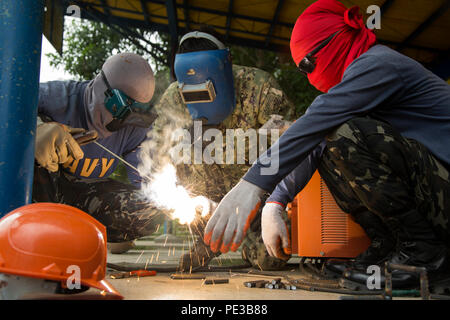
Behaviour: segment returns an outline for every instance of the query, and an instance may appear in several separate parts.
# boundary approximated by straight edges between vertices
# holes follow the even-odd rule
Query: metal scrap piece
[[[183,280],[200,279],[206,279],[206,275],[202,274],[171,274],[170,277],[171,279],[178,280]]]

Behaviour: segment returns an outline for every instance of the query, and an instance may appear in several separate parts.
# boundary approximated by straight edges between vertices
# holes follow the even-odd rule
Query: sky
[[[56,53],[56,51],[46,38],[42,35],[42,46],[41,61],[40,78],[40,82],[45,82],[53,80],[66,80],[74,78],[67,73],[66,73],[63,68],[55,68],[50,66],[49,59],[46,55],[48,53]]]

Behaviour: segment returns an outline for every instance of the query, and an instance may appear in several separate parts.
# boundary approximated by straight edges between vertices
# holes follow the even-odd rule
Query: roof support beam
[[[176,0],[165,0],[168,19],[168,24],[170,36],[170,51],[169,55],[170,59],[171,75],[172,80],[176,80],[175,74],[173,68],[173,63],[175,56],[178,44],[178,33],[179,35],[178,26],[178,20],[176,4]]]
[[[395,1],[396,0],[386,0],[380,8],[381,15],[384,15],[386,11],[390,8]]]
[[[167,12],[169,27],[170,34],[173,39],[171,40],[174,41],[178,41],[178,19],[176,7],[176,0],[165,0]]]
[[[101,2],[103,6],[104,14],[108,17],[112,16],[111,15],[110,7],[108,6],[107,1],[108,0],[101,0]]]
[[[184,0],[184,11],[185,21],[186,29],[189,30],[191,29],[190,23],[189,12],[189,0]]]
[[[150,16],[147,5],[145,0],[140,0],[142,11],[146,22],[149,28],[150,28],[151,24]]]
[[[203,12],[207,13],[214,14],[221,16],[226,16],[229,14],[228,12],[219,10],[190,5],[189,8],[190,10],[195,11]],[[250,16],[233,13],[233,18],[242,19],[270,24],[272,21],[268,19],[256,17],[257,16]],[[294,28],[294,23],[279,22],[278,24],[289,28]],[[148,2],[159,4],[165,4],[165,0],[148,0]],[[185,8],[185,4],[178,4],[177,6],[180,8]]]
[[[231,21],[233,14],[233,10],[234,2],[233,0],[229,0],[229,3],[227,16],[225,34],[225,39],[228,40],[230,35]]]
[[[272,21],[265,41],[265,44],[267,47],[270,43],[275,26],[277,24],[278,20],[282,7],[284,3],[284,0],[279,0],[277,5],[275,11]]]
[[[415,39],[427,28],[436,20],[446,12],[450,7],[450,0],[445,0],[443,4],[435,11],[415,30],[395,49],[400,50],[404,49],[410,42],[411,42]]]

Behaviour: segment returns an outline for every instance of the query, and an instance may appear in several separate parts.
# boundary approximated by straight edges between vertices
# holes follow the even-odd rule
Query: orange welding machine
[[[345,213],[339,208],[325,183],[317,171],[307,185],[296,197],[293,202],[288,205],[288,213],[291,218],[291,235],[292,253],[304,257],[319,257],[352,258],[365,251],[370,244],[370,240],[367,236],[362,228],[352,219],[351,215]]]

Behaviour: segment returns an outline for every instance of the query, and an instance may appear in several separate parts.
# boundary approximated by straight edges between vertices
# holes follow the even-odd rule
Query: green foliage
[[[103,23],[77,19],[69,19],[65,21],[64,43],[62,56],[50,53],[46,55],[49,57],[51,66],[57,67],[62,66],[69,74],[73,75],[75,80],[89,80],[94,78],[99,72],[103,64],[107,58],[120,52],[133,52],[140,55],[149,60],[155,72],[166,69],[166,66],[152,57],[149,52],[160,58],[165,58],[165,54],[143,41],[132,37],[125,37],[120,33],[116,31],[121,29],[117,28],[115,31]],[[142,34],[144,38],[153,42],[157,42],[163,49],[167,50],[167,36],[160,37],[157,33],[143,32],[137,29],[132,30],[138,34]]]
[[[291,65],[282,64],[279,68],[279,71],[274,73],[280,85],[285,93],[294,104],[296,108],[296,112],[297,116],[301,116],[306,110],[313,101],[321,92],[316,89],[309,83],[308,79],[304,76],[298,71],[296,66],[292,63]]]

